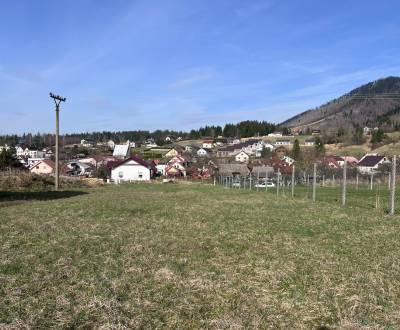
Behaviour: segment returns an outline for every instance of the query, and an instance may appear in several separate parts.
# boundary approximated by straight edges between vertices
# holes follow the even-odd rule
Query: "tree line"
[[[120,131],[114,132],[109,131],[95,132],[89,132],[66,134],[60,136],[60,141],[62,145],[79,144],[82,139],[89,140],[95,142],[105,142],[112,140],[117,143],[124,142],[128,140],[141,143],[151,138],[160,146],[166,143],[165,138],[168,136],[176,139],[179,137],[183,139],[197,139],[209,137],[214,138],[219,136],[230,137],[248,137],[260,135],[266,135],[272,132],[279,128],[275,124],[264,121],[249,120],[240,122],[236,124],[226,124],[224,127],[220,126],[207,126],[194,129],[189,132],[169,130],[156,130],[152,132],[147,130]],[[20,135],[15,134],[11,135],[0,135],[0,145],[7,144],[11,146],[23,145],[29,147],[41,149],[45,147],[49,147],[55,145],[55,138],[54,134],[47,134],[39,133],[33,134],[29,133],[25,133]]]

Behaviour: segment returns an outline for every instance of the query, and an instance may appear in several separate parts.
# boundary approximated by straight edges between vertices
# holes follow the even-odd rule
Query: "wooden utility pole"
[[[346,204],[346,194],[347,176],[347,161],[345,158],[343,169],[343,174],[342,191],[342,206],[345,206]]]
[[[55,148],[55,190],[59,190],[59,117],[60,103],[66,101],[66,98],[58,95],[54,95],[53,93],[50,93],[50,97],[54,100],[56,108],[55,107],[56,115],[56,127]]]
[[[317,165],[318,164],[314,163],[313,168],[313,182],[312,199],[314,203],[316,200],[316,171]]]
[[[393,158],[392,162],[391,177],[390,197],[390,214],[393,215],[394,215],[395,211],[395,198],[396,180],[396,155],[394,155]]]
[[[291,184],[292,185],[291,188],[291,194],[292,198],[294,197],[294,193],[295,177],[295,166],[293,163],[292,167],[292,171]]]

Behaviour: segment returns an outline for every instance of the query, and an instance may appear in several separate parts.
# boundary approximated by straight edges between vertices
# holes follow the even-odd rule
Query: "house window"
[[[123,178],[123,173],[121,170],[118,174],[119,178]]]
[[[140,171],[138,175],[139,179],[142,179],[143,177],[143,173],[141,172]]]

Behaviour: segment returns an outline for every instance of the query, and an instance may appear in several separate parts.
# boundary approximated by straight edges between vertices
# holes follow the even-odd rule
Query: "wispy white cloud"
[[[177,89],[189,87],[197,83],[207,81],[211,79],[215,76],[215,71],[210,67],[196,67],[198,68],[193,68],[187,71],[183,74],[177,80],[170,83],[167,87],[170,89]]]

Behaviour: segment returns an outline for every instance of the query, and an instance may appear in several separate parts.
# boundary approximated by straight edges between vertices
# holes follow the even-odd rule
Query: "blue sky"
[[[364,83],[391,75],[400,75],[400,1],[348,1],[274,0],[256,1],[216,0],[104,1],[96,0],[44,1],[0,1],[0,134],[28,132],[52,132],[54,125],[54,108],[48,94],[51,90],[68,98],[61,111],[61,132],[79,132],[103,130],[166,129],[178,129],[187,130],[208,124],[221,124],[249,119],[265,120],[279,122],[297,113],[319,105]]]

